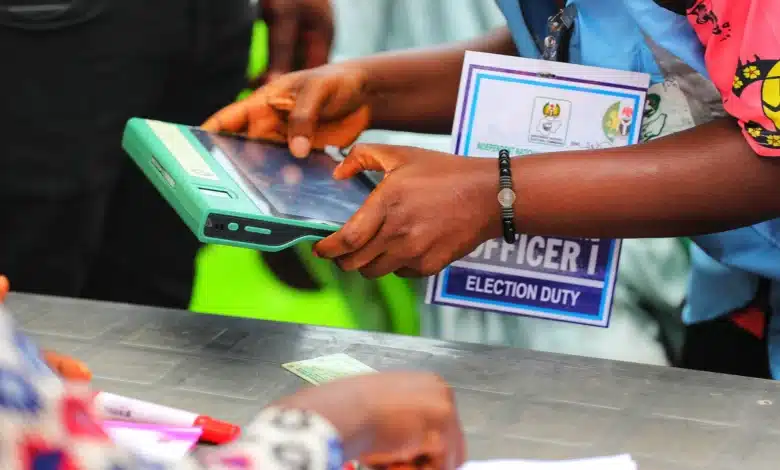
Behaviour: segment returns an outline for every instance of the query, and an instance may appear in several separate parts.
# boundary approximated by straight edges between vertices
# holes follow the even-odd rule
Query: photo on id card
[[[617,147],[638,143],[641,132],[641,120],[650,79],[647,74],[482,53],[467,52],[464,63],[452,136],[454,154],[470,157],[497,158],[500,150],[507,149],[512,156]],[[513,245],[499,239],[484,242],[470,254],[429,279],[426,295],[427,303],[543,318],[602,327],[608,327],[619,257],[621,240],[550,237],[521,234]]]

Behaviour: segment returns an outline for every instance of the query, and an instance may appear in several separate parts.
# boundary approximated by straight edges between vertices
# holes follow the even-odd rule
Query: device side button
[[[245,231],[252,233],[264,235],[269,235],[273,232],[270,229],[262,228],[251,226],[245,226]]]
[[[238,223],[234,222],[232,222],[228,224],[228,230],[233,231],[237,231],[239,227]]]

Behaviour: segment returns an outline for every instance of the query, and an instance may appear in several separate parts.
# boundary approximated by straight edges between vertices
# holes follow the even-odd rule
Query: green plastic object
[[[230,316],[305,324],[376,331],[388,331],[389,327],[385,318],[359,317],[349,310],[345,297],[332,280],[315,275],[324,287],[320,291],[304,291],[292,288],[277,279],[255,251],[242,248],[210,245],[201,248],[196,261],[197,270],[191,306],[192,311]]]
[[[297,218],[275,210],[272,204],[263,201],[262,191],[255,191],[229,162],[221,163],[219,145],[240,143],[244,137],[227,137],[209,133],[199,128],[172,123],[132,117],[125,126],[122,146],[146,176],[201,242],[207,244],[221,244],[272,252],[287,249],[301,242],[319,240],[336,232],[342,223],[311,219]],[[366,197],[375,184],[368,178],[359,174],[350,190],[358,197]],[[311,156],[335,168],[336,163],[326,155]],[[225,139],[216,145],[214,139]],[[293,156],[288,156],[290,163],[294,161]],[[331,191],[341,190],[337,185]],[[250,145],[263,145],[253,141]],[[212,144],[215,150],[208,150]]]
[[[252,79],[258,77],[264,72],[268,64],[268,30],[265,23],[259,21],[255,23],[253,30],[252,43],[248,63],[247,78]],[[251,94],[252,90],[247,89],[241,92],[238,97],[238,100],[242,100]]]

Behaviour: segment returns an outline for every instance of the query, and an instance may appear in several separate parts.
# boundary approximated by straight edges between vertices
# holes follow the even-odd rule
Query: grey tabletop
[[[624,453],[632,454],[644,470],[721,469],[777,469],[780,451],[780,383],[704,373],[519,350],[388,335],[192,314],[184,312],[13,294],[8,305],[20,323],[42,346],[73,354],[88,362],[96,377],[95,385],[104,390],[191,410],[244,424],[268,401],[301,388],[304,382],[281,368],[279,364],[343,351],[378,370],[421,369],[437,372],[455,386],[459,409],[468,436],[470,459],[507,458],[561,459]]]

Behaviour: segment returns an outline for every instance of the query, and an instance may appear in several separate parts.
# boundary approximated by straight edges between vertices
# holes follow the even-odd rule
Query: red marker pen
[[[241,433],[241,427],[203,415],[199,415],[191,412],[105,392],[100,392],[95,395],[94,405],[103,420],[118,420],[176,427],[198,427],[202,429],[201,441],[217,444],[224,444],[232,441]]]

